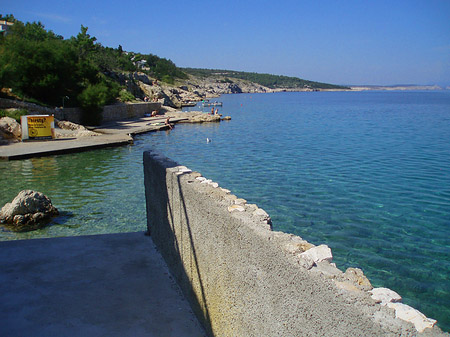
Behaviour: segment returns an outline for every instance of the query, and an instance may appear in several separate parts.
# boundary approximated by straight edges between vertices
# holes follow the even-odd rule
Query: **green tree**
[[[47,104],[59,105],[62,97],[77,91],[77,72],[73,72],[77,64],[77,56],[74,49],[68,47],[60,37],[51,32],[47,32],[41,23],[29,23],[25,25],[17,21],[11,29],[11,33],[2,39],[0,45],[0,86],[9,87],[23,96],[34,98]]]
[[[81,25],[81,30],[76,37],[77,38],[73,37],[72,36],[71,41],[77,49],[78,51],[78,55],[80,59],[87,60],[96,50],[96,46],[95,41],[98,40],[94,37],[92,37],[87,33],[88,27]]]
[[[119,86],[112,82],[108,81],[104,79],[98,83],[94,84],[90,84],[81,92],[77,98],[79,103],[82,110],[82,124],[89,125],[99,125],[102,120],[102,110],[105,105],[115,99],[119,92]]]

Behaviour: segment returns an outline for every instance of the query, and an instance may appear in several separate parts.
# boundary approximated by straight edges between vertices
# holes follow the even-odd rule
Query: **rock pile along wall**
[[[373,289],[360,270],[351,268],[344,273],[336,268],[331,262],[331,252],[325,244],[316,247],[299,237],[285,233],[272,231],[269,217],[265,211],[238,198],[217,184],[155,152],[147,151],[144,155],[144,174],[148,230],[196,314],[211,336],[414,336],[419,334],[418,330],[426,330],[427,336],[444,334],[437,328],[431,328],[434,322],[423,317],[430,329],[395,317],[400,311],[390,306],[401,305],[395,295],[374,300],[373,296],[382,288]]]

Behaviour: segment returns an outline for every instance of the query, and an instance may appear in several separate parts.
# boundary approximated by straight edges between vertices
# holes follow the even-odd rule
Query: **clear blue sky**
[[[339,84],[431,84],[450,85],[450,0],[373,1],[353,0],[332,1],[328,0],[281,0],[277,1],[255,0],[210,0],[188,1],[183,0],[147,1],[84,0],[74,1],[48,0],[37,1],[3,0],[0,8],[1,14],[12,14],[21,21],[41,21],[47,28],[67,38],[78,34],[81,25],[88,26],[90,35],[96,37],[103,46],[118,47],[119,43],[124,50],[145,53],[151,53],[170,59],[179,66],[249,71],[294,76],[310,80]]]

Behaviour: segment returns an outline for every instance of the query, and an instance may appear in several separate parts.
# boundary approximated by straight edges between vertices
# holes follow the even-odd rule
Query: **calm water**
[[[450,92],[317,92],[311,93],[249,94],[223,96],[223,113],[232,116],[232,121],[209,125],[179,125],[173,131],[140,135],[133,146],[69,155],[12,162],[0,162],[0,205],[8,202],[23,188],[35,189],[46,193],[64,214],[53,225],[36,232],[16,234],[4,231],[1,235],[3,240],[22,238],[145,230],[145,209],[142,170],[142,151],[146,148],[153,148],[212,179],[239,196],[265,209],[273,217],[274,229],[294,233],[315,244],[327,243],[333,250],[334,260],[340,268],[361,267],[375,286],[385,286],[399,292],[407,303],[436,319],[445,330],[450,331],[450,118]],[[206,137],[213,139],[211,143],[206,143]]]

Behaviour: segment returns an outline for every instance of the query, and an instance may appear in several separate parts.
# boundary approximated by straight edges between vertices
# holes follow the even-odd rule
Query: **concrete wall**
[[[389,305],[379,305],[380,299],[373,300],[370,283],[359,269],[350,269],[343,273],[331,263],[331,251],[324,245],[315,247],[299,237],[271,230],[270,219],[265,211],[238,198],[204,177],[156,153],[149,151],[144,153],[144,173],[148,227],[153,239],[198,317],[211,336],[411,336],[415,336],[421,328],[396,317],[397,310],[388,306],[395,300],[387,300]],[[438,328],[425,328],[429,335],[442,335]],[[435,323],[429,319],[430,327]]]
[[[161,107],[161,103],[157,102],[145,102],[141,103],[135,103],[129,104],[121,103],[105,106],[103,110],[103,122],[142,117],[146,114],[150,114],[152,111],[157,110],[159,111]],[[81,123],[81,110],[78,108],[49,108],[40,106],[36,104],[21,101],[11,100],[0,98],[0,109],[13,108],[21,108],[26,109],[35,114],[43,114],[54,115],[57,120],[65,120],[77,123]]]

